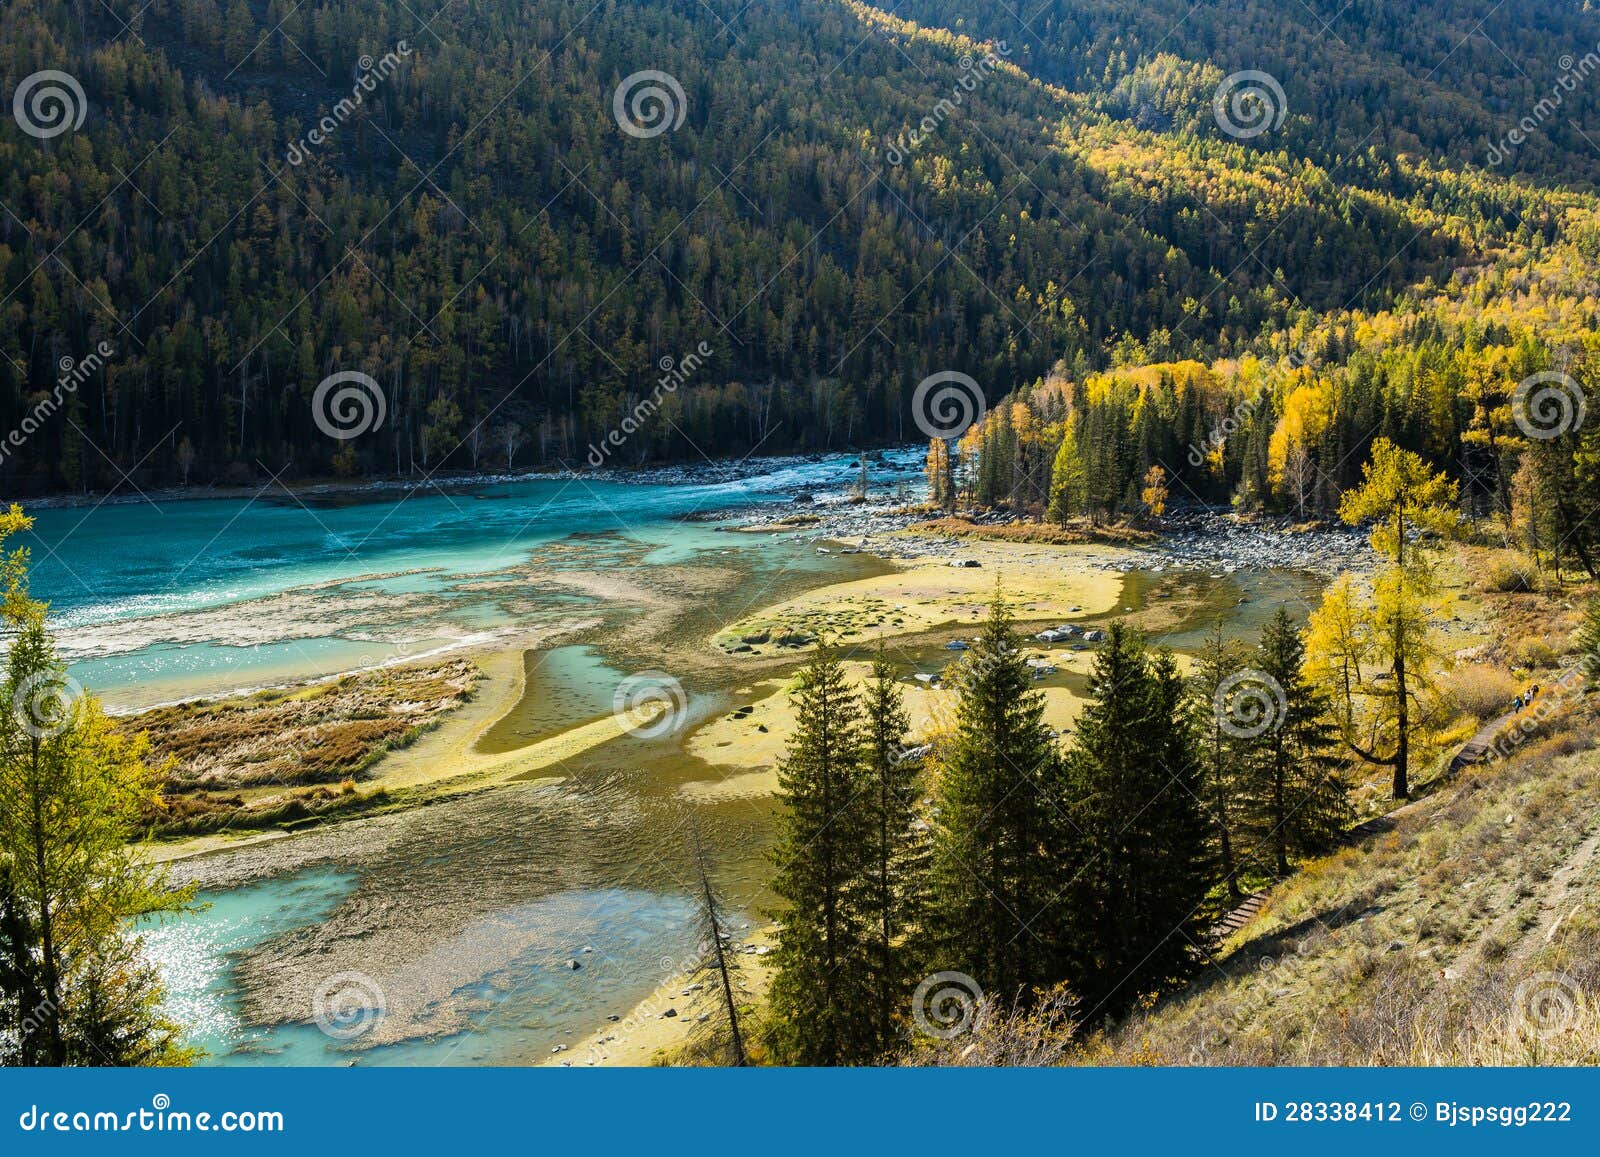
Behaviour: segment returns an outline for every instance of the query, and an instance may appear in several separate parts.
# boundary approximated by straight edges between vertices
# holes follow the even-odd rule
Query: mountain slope
[[[936,369],[972,373],[991,401],[1061,364],[1074,376],[1111,363],[1278,346],[1281,331],[1342,309],[1375,310],[1444,284],[1458,268],[1525,267],[1566,229],[1566,204],[1594,202],[1364,151],[1335,154],[1336,136],[1235,140],[1189,116],[1128,117],[1116,70],[1089,94],[1040,83],[1084,77],[1020,45],[982,45],[955,32],[915,27],[868,7],[822,1],[743,8],[730,0],[645,0],[596,8],[571,0],[456,0],[423,15],[396,1],[112,0],[80,10],[59,0],[15,0],[0,16],[0,85],[10,95],[43,68],[68,72],[84,90],[82,128],[40,140],[13,117],[0,125],[0,427],[29,430],[0,463],[8,492],[577,461],[651,394],[659,407],[612,460],[832,446],[919,436],[908,409],[913,386]],[[315,390],[335,373],[369,375],[383,419],[354,439],[329,437]],[[624,79],[660,71],[674,83],[634,81],[665,94],[671,127],[620,122],[650,108],[615,102]],[[1094,36],[1139,44],[1146,19],[1130,8]],[[1191,89],[1221,75],[1216,64],[1188,63]],[[63,390],[64,358],[87,367]]]
[[[1589,189],[1600,174],[1600,56],[1600,17],[1582,0],[1301,0],[1057,0],[1019,5],[1000,0],[904,0],[891,6],[902,17],[984,38],[1007,38],[1018,64],[1045,80],[1092,96],[1100,107],[1139,122],[1211,133],[1211,83],[1194,85],[1203,65],[1221,74],[1256,69],[1270,74],[1285,90],[1287,121],[1272,144],[1325,158],[1370,148],[1387,157],[1410,153],[1447,165],[1491,165],[1553,183],[1577,182]],[[1506,147],[1505,136],[1527,115],[1537,121],[1522,145]],[[1496,160],[1497,143],[1508,156]]]
[[[1273,892],[1263,913],[1229,940],[1219,961],[1184,991],[1090,1044],[1089,1060],[1107,1063],[1250,1065],[1274,1064],[1600,1064],[1593,994],[1600,980],[1600,788],[1590,712],[1584,730],[1535,751],[1469,771],[1458,785],[1394,812],[1392,824],[1328,860],[1308,866]]]

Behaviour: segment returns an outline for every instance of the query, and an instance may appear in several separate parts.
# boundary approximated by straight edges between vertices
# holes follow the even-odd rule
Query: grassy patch
[[[194,702],[159,708],[122,721],[123,730],[148,734],[153,757],[167,772],[162,807],[149,815],[150,830],[162,835],[202,833],[228,827],[268,827],[369,806],[377,793],[362,795],[354,786],[386,752],[407,746],[472,696],[480,675],[475,665],[463,658],[425,666],[384,669],[301,688],[269,690],[230,699]]]
[[[958,515],[944,517],[917,524],[915,530],[950,534],[954,536],[983,538],[1007,541],[1063,545],[1094,543],[1129,545],[1154,542],[1158,536],[1153,532],[1123,525],[1092,525],[1087,519],[1074,519],[1064,526],[1046,522],[1019,521],[1000,524],[984,524]]]

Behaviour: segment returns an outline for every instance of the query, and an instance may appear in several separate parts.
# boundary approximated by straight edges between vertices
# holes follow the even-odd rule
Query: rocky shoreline
[[[1368,572],[1376,561],[1365,530],[1355,527],[1320,525],[1302,529],[1287,518],[1246,520],[1211,508],[1178,512],[1164,522],[1160,539],[1149,547],[1108,562],[1108,566],[1123,569],[1217,568],[1228,574],[1240,570],[1299,570],[1333,577],[1344,571]]]
[[[1344,571],[1368,572],[1375,561],[1364,529],[1334,525],[1298,525],[1288,518],[1243,519],[1220,508],[1182,508],[1165,519],[1148,545],[1120,548],[1102,564],[1105,569],[1119,571],[1190,569],[1233,573],[1237,571],[1296,570],[1332,577]],[[865,552],[892,559],[947,558],[956,563],[963,555],[962,539],[931,527],[942,516],[888,501],[862,503],[845,496],[807,496],[774,521],[770,507],[720,513],[715,520],[741,523],[747,529],[769,530],[820,544],[842,544],[844,553]],[[1017,516],[994,512],[973,517],[976,528],[1003,527],[1027,521]]]

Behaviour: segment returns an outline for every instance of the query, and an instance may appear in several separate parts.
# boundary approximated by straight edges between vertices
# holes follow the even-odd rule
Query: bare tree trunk
[[[708,861],[697,825],[693,829],[695,857],[701,892],[702,923],[711,943],[711,959],[708,965],[717,972],[724,1013],[730,1033],[732,1064],[737,1067],[746,1067],[748,1062],[739,1021],[739,1016],[731,982],[730,967],[723,941],[721,906],[712,888]]]

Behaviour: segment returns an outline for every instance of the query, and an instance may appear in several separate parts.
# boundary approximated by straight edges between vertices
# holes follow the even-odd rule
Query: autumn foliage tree
[[[1344,495],[1339,514],[1348,523],[1372,522],[1371,545],[1385,560],[1366,592],[1347,574],[1330,587],[1311,621],[1310,648],[1313,668],[1332,697],[1345,742],[1364,761],[1392,767],[1394,798],[1408,797],[1412,746],[1420,722],[1419,695],[1426,690],[1436,653],[1431,637],[1437,587],[1425,537],[1451,536],[1458,531],[1457,486],[1410,452],[1379,438],[1364,469],[1362,486]]]

